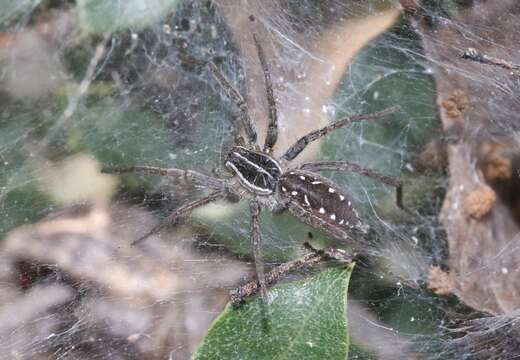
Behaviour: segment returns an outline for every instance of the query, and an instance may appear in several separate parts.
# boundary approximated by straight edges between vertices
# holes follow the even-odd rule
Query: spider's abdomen
[[[362,224],[351,202],[343,192],[331,181],[317,174],[300,170],[291,170],[280,177],[278,184],[278,191],[282,200],[288,202],[288,210],[308,225],[322,229],[336,237],[345,239],[351,230],[366,231],[366,225]]]
[[[237,146],[230,151],[225,162],[226,166],[234,172],[238,177],[242,185],[252,192],[261,195],[269,195],[275,191],[277,182],[282,173],[279,163],[273,158],[264,153],[247,149],[243,147]]]

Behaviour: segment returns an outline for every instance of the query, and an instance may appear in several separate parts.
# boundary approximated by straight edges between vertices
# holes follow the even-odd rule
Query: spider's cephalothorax
[[[212,190],[207,196],[181,206],[158,225],[136,240],[133,244],[140,242],[166,225],[174,223],[180,218],[187,216],[196,208],[219,199],[237,200],[243,195],[248,194],[251,219],[250,237],[252,241],[257,275],[263,299],[267,299],[261,247],[261,237],[259,215],[262,206],[274,212],[286,210],[308,225],[326,232],[339,239],[348,239],[352,230],[367,231],[351,202],[336,184],[316,172],[323,171],[351,171],[373,178],[396,188],[397,204],[403,208],[401,184],[398,180],[346,161],[317,161],[303,164],[296,168],[286,166],[304,150],[308,144],[335,130],[354,122],[378,118],[398,111],[397,106],[374,113],[350,116],[307,134],[299,139],[279,158],[272,156],[272,150],[276,143],[278,134],[278,124],[276,107],[271,80],[264,53],[255,36],[253,37],[264,76],[267,96],[269,123],[263,148],[260,150],[255,129],[249,115],[247,104],[242,96],[229,82],[214,63],[193,60],[194,64],[205,65],[230,98],[235,102],[240,110],[242,127],[246,137],[245,145],[234,146],[228,154],[225,163],[227,169],[237,178],[244,191],[236,191],[236,181],[225,178],[217,178],[194,171],[171,168],[167,169],[149,166],[137,166],[102,169],[108,173],[140,173],[181,178]]]
[[[282,174],[282,170],[280,164],[275,159],[268,155],[259,151],[250,150],[241,146],[235,146],[229,153],[226,160],[225,165],[238,177],[241,184],[252,193],[260,195],[270,195],[275,191],[278,180]]]

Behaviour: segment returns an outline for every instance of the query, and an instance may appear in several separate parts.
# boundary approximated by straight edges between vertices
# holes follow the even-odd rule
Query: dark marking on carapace
[[[230,151],[226,160],[226,166],[238,176],[242,185],[254,193],[262,195],[269,195],[275,191],[277,182],[282,173],[279,163],[272,157],[262,152],[250,150],[240,146],[236,146]]]
[[[345,238],[350,231],[355,230],[366,232],[366,227],[361,222],[351,202],[345,194],[331,181],[317,174],[300,170],[290,170],[282,175],[278,183],[278,192],[280,196],[288,205],[288,210],[294,215],[298,217],[304,222],[313,227],[320,226],[324,228],[334,236]]]

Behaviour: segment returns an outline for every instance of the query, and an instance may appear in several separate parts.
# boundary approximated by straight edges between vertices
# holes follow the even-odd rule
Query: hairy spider
[[[249,114],[246,102],[239,92],[235,89],[213,62],[205,62],[194,60],[196,64],[205,66],[210,72],[231,100],[235,102],[240,111],[240,121],[247,138],[230,150],[225,160],[225,168],[232,174],[230,178],[209,176],[192,170],[146,166],[114,167],[102,169],[106,173],[136,173],[181,178],[212,190],[208,196],[181,206],[143,236],[132,243],[137,244],[166,225],[175,223],[177,220],[190,214],[193,210],[216,200],[226,198],[231,201],[237,201],[243,197],[248,197],[251,218],[250,231],[256,270],[262,297],[266,302],[267,294],[261,245],[261,233],[259,223],[259,215],[262,207],[276,213],[286,210],[310,226],[322,230],[339,239],[346,239],[351,231],[367,232],[367,225],[363,224],[348,198],[335,183],[317,173],[319,171],[351,171],[377,180],[396,188],[397,205],[403,208],[401,184],[399,180],[345,161],[320,161],[305,163],[293,169],[288,163],[299,155],[308,144],[334,131],[351,123],[378,118],[399,111],[398,107],[391,107],[378,112],[347,117],[322,128],[311,132],[297,140],[280,158],[273,157],[272,150],[277,140],[278,132],[277,110],[271,79],[263,49],[255,36],[253,37],[259,59],[262,67],[267,95],[269,122],[265,140],[262,150],[257,142],[257,135]]]

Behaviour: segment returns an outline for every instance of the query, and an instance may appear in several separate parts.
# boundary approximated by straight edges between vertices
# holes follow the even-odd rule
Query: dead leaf
[[[217,2],[231,29],[234,41],[238,45],[244,64],[247,81],[247,101],[258,133],[259,143],[263,144],[268,119],[266,94],[263,77],[252,38],[254,32],[264,48],[269,65],[278,109],[279,129],[279,137],[273,153],[280,155],[300,137],[311,131],[326,125],[330,121],[324,109],[336,89],[352,58],[371,40],[384,31],[395,22],[400,13],[398,9],[391,9],[379,14],[360,19],[348,18],[329,27],[316,37],[307,39],[296,32],[289,33],[291,38],[279,36],[269,22],[279,10],[274,6],[263,2],[253,1],[244,1],[222,0]],[[319,143],[315,142],[308,147],[292,162],[297,164],[314,159],[319,152]],[[279,61],[282,59],[302,59],[298,61]]]
[[[517,274],[520,269],[519,236],[520,220],[513,210],[518,203],[518,186],[513,183],[489,184],[498,195],[497,200],[487,216],[477,221],[467,216],[464,204],[468,192],[479,187],[486,182],[478,165],[480,161],[478,149],[484,144],[498,142],[517,126],[515,114],[520,113],[520,104],[518,100],[518,82],[504,69],[463,59],[462,54],[467,48],[474,48],[493,57],[509,59],[513,63],[520,63],[520,52],[516,35],[520,30],[517,14],[520,9],[520,4],[513,0],[479,2],[456,18],[442,18],[440,14],[426,18],[420,14],[413,20],[415,28],[422,38],[427,58],[431,60],[438,93],[438,100],[444,132],[449,136],[448,154],[450,183],[440,216],[448,234],[450,276],[455,292],[463,302],[481,311],[495,313],[504,313],[520,307],[520,284],[517,280]],[[464,92],[470,105],[461,110],[452,95],[456,92]],[[517,139],[512,139],[510,150],[513,159],[520,156],[520,144]],[[491,204],[488,200],[485,206],[477,211],[477,215],[484,213]],[[443,106],[443,101],[450,98],[454,106]],[[453,109],[458,109],[457,116],[453,116]]]
[[[453,292],[454,287],[450,278],[449,274],[443,271],[440,267],[436,266],[432,266],[428,275],[427,285],[428,289],[433,291],[439,295],[447,295]]]
[[[496,201],[496,193],[489,186],[485,185],[481,185],[476,189],[472,191],[468,194],[464,200],[464,205],[465,210],[468,214],[477,220],[481,218],[485,215],[489,213]]]
[[[157,237],[139,247],[130,246],[131,241],[142,231],[153,226],[151,216],[141,211],[118,207],[109,209],[100,206],[88,208],[69,208],[34,225],[22,227],[11,232],[2,243],[0,283],[13,289],[22,286],[27,290],[10,292],[9,302],[0,302],[0,340],[5,333],[12,344],[8,350],[28,354],[36,349],[42,354],[55,352],[54,343],[61,344],[59,351],[69,351],[81,357],[110,352],[124,358],[141,358],[153,356],[167,357],[173,349],[179,349],[176,353],[177,358],[188,358],[197,345],[211,323],[228,300],[228,289],[234,287],[247,271],[244,264],[213,252],[196,251],[189,240],[194,236],[186,229],[176,227],[172,233]],[[100,344],[105,344],[97,348],[74,346],[93,338]],[[26,333],[34,335],[29,343],[21,329],[37,324],[34,329]],[[57,329],[73,329],[75,341],[67,341],[68,332]],[[49,294],[42,300],[35,295],[37,290]],[[34,339],[53,339],[35,345]],[[55,306],[67,302],[67,306]]]

